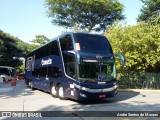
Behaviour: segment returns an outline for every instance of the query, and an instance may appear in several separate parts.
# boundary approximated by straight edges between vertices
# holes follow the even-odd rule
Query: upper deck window
[[[112,54],[112,49],[110,45],[110,44],[106,38],[106,37],[99,35],[90,34],[80,33],[75,33],[74,35],[76,46],[77,44],[79,48],[78,48],[80,52],[92,53],[97,54]]]
[[[72,39],[70,35],[66,35],[65,37],[61,38],[60,39],[61,50],[64,51],[73,50],[73,48]]]

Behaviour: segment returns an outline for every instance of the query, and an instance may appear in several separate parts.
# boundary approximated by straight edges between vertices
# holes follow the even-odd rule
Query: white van
[[[15,69],[13,67],[5,66],[0,66],[0,78],[4,80],[3,81],[7,80],[10,81],[15,74]]]

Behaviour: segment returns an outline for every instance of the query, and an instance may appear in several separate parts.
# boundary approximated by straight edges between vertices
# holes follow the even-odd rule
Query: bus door
[[[26,76],[28,80],[33,79],[31,78],[32,74],[32,71],[34,71],[34,64],[35,58],[36,57],[32,56],[27,58],[26,67]]]

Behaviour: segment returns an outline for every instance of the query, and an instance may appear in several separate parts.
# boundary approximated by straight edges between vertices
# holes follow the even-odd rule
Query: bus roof
[[[81,33],[85,34],[89,34],[100,35],[100,34],[89,33],[83,32],[68,32],[64,33],[60,35],[56,36],[58,37],[53,38],[48,42],[42,45],[37,48],[36,48],[27,54],[26,55],[26,56],[32,53],[42,47],[48,44],[53,41],[60,39],[59,38],[64,36],[68,34]],[[101,34],[101,36],[102,36],[102,35]]]
[[[27,54],[25,55],[28,55],[42,47],[45,46],[45,45],[50,43],[51,42],[56,40],[57,39],[59,38],[57,37],[56,37],[52,39],[48,42],[36,48]]]

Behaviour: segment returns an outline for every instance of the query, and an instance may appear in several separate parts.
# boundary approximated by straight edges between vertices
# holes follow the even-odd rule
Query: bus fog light
[[[82,93],[81,93],[80,92],[80,96],[86,98],[88,97],[84,94]]]

